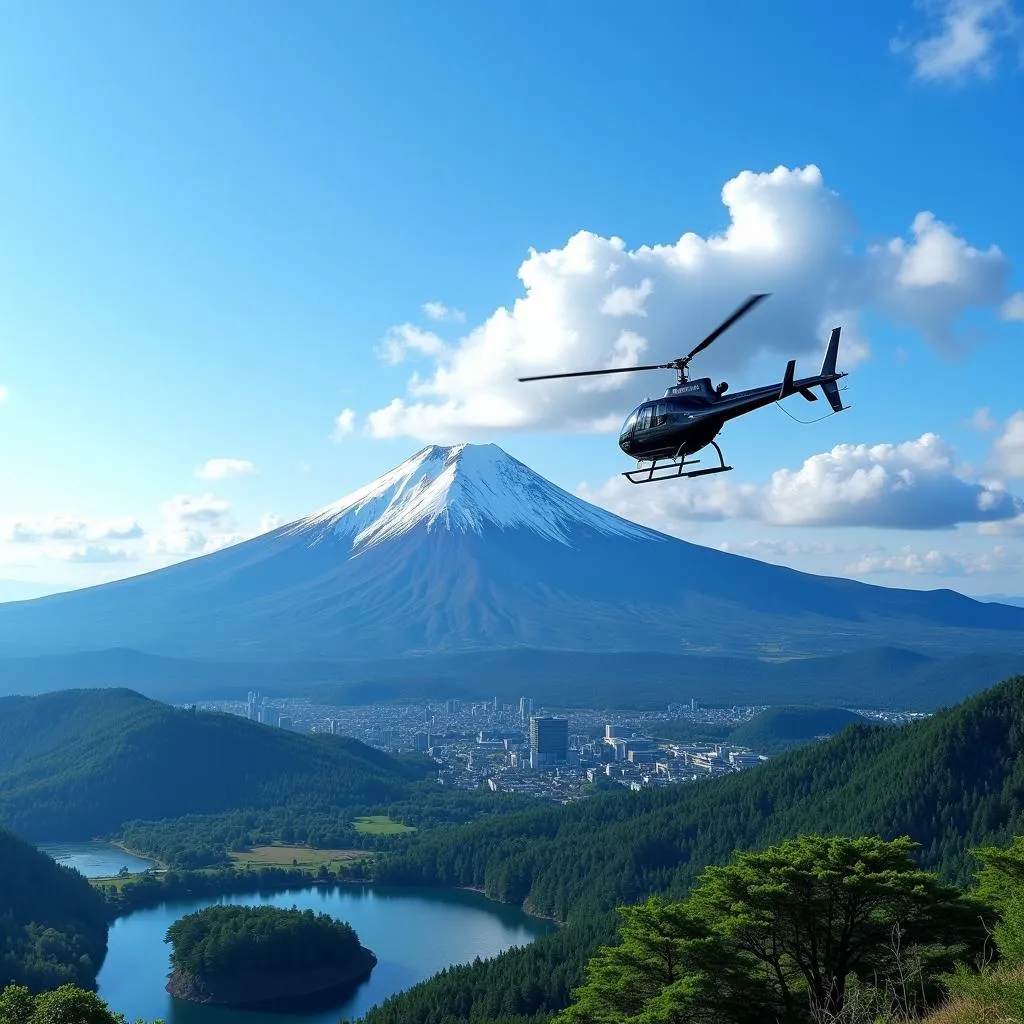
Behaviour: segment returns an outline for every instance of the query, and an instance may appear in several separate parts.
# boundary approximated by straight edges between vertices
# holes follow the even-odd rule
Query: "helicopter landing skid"
[[[638,461],[638,469],[622,473],[632,484],[641,484],[679,478],[690,478],[730,471],[734,468],[726,465],[719,444],[711,442],[719,457],[721,464],[717,467],[710,467],[698,470],[685,471],[685,467],[699,464],[701,460],[685,460],[685,458],[665,460],[652,459],[650,467],[641,469]]]

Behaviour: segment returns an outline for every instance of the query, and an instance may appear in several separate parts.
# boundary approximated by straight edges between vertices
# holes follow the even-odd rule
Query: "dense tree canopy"
[[[850,977],[885,992],[905,968],[898,953],[907,947],[920,953],[922,984],[936,992],[941,974],[981,953],[985,937],[982,907],[918,868],[910,856],[913,846],[909,841],[808,836],[785,842],[760,853],[739,853],[731,864],[707,869],[687,901],[671,904],[656,898],[622,910],[625,918],[620,944],[602,949],[587,967],[587,980],[573,1006],[558,1016],[558,1024],[663,1024],[742,1024],[768,1020],[797,1024],[813,1019],[841,1020]]]
[[[171,964],[174,970],[202,978],[230,975],[264,974],[344,965],[362,951],[358,937],[351,926],[324,913],[316,914],[311,910],[286,910],[268,906],[257,907],[218,905],[189,914],[175,922],[168,930],[165,941],[172,945]]]
[[[102,898],[79,873],[58,864],[40,850],[0,828],[0,987],[14,983],[26,986],[34,992],[68,983],[91,987],[106,950],[107,932],[107,913]]]
[[[129,821],[177,818],[183,815],[300,805],[314,811],[356,805],[378,804],[407,796],[409,783],[429,774],[432,766],[425,760],[395,758],[348,737],[304,735],[256,724],[234,715],[177,709],[126,690],[52,692],[33,698],[0,698],[0,823],[27,837],[48,841],[114,834]]]

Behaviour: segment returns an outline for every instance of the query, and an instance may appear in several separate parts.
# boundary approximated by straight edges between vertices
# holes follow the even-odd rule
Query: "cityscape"
[[[617,786],[637,790],[695,782],[757,767],[768,760],[770,754],[724,741],[679,741],[665,735],[681,724],[693,727],[690,731],[720,734],[736,728],[767,709],[768,705],[701,706],[694,700],[669,703],[663,712],[544,707],[525,695],[516,702],[459,700],[373,704],[342,707],[294,697],[269,697],[251,690],[244,701],[212,701],[196,704],[200,708],[239,715],[268,726],[303,733],[323,733],[350,737],[387,752],[419,752],[437,763],[437,783],[457,789],[489,788],[493,791],[523,794],[561,803]],[[897,724],[928,716],[923,712],[850,709],[872,719]]]

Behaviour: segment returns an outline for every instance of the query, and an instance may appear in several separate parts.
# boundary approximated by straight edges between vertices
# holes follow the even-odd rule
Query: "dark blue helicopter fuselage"
[[[633,458],[647,460],[690,456],[712,443],[727,421],[773,403],[793,393],[830,383],[846,375],[831,372],[794,380],[788,373],[785,381],[731,394],[715,388],[709,378],[683,382],[667,390],[663,397],[642,403],[629,414],[620,430],[619,444],[622,451]]]

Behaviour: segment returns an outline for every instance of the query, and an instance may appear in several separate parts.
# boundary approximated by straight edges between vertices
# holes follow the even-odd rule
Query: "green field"
[[[231,852],[230,856],[236,867],[291,866],[316,869],[325,864],[330,867],[367,857],[366,851],[335,849],[314,849],[306,846],[274,844],[266,846],[257,846],[247,851]]]
[[[394,821],[385,815],[376,815],[372,816],[365,816],[354,819],[354,825],[357,832],[366,834],[383,835],[389,835],[415,831],[413,827]]]

